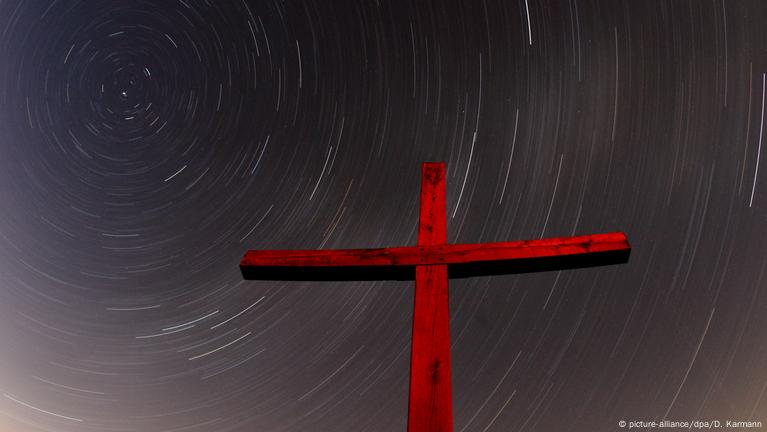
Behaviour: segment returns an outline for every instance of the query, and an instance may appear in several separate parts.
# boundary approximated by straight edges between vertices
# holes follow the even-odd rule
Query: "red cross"
[[[292,250],[248,251],[241,260],[240,268],[245,279],[274,280],[347,280],[412,279],[415,275],[415,293],[411,350],[410,385],[408,416],[408,432],[453,432],[452,411],[448,292],[448,277],[458,277],[561,269],[623,263],[628,261],[630,246],[623,232],[522,241],[472,244],[448,244],[446,224],[445,163],[423,163],[418,246],[370,249],[328,250]]]

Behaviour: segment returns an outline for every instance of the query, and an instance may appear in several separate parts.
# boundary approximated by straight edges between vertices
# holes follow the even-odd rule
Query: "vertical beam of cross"
[[[449,320],[447,264],[417,265],[416,266],[415,290],[411,356],[410,386],[408,412],[408,432],[453,432],[452,411]],[[445,174],[444,163],[424,163],[422,169],[422,178],[418,240],[418,246],[442,245],[447,243]]]

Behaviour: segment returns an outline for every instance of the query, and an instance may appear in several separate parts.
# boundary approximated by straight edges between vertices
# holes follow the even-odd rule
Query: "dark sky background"
[[[415,245],[422,161],[447,162],[448,241],[461,244],[625,231],[634,249],[628,265],[450,281],[454,431],[617,431],[619,420],[767,420],[767,173],[763,137],[767,51],[767,1],[708,1],[464,0],[392,1],[7,0],[0,2],[0,425],[2,432],[253,431],[405,431],[413,290],[412,282],[243,282],[237,263],[247,249],[315,249]]]

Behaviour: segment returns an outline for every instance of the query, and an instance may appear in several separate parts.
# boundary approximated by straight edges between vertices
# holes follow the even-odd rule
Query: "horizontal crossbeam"
[[[286,250],[248,251],[241,260],[240,268],[245,280],[407,280],[413,278],[415,266],[424,265],[448,264],[449,277],[463,277],[519,272],[575,268],[622,263],[627,262],[631,247],[622,231],[602,234],[520,241],[468,244],[455,244],[365,249],[325,250]]]

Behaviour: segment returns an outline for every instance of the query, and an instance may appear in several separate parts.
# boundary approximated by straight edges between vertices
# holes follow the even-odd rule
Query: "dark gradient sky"
[[[411,282],[243,282],[237,265],[245,249],[343,248],[415,245],[422,161],[446,161],[449,242],[471,243],[624,231],[634,247],[629,264],[600,268],[455,280],[450,286],[455,431],[617,431],[619,420],[767,420],[767,171],[763,138],[767,44],[767,2],[705,1],[313,1],[218,1],[4,0],[0,8],[0,431],[11,432],[405,431],[413,290]]]

